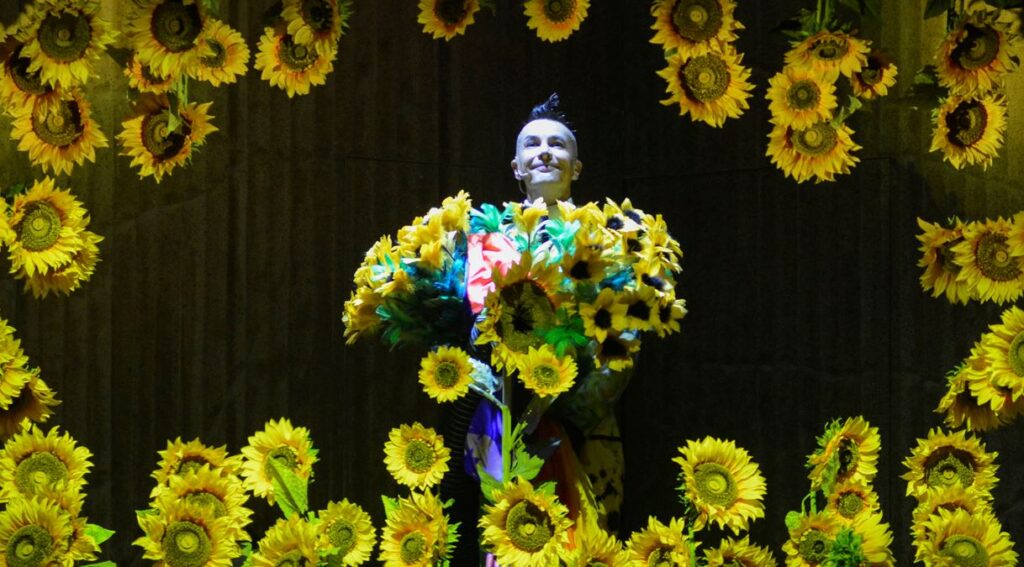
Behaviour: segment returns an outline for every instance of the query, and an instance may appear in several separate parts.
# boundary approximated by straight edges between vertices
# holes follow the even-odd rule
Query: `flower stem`
[[[504,378],[501,409],[502,413],[502,460],[503,474],[501,479],[502,483],[506,483],[510,482],[511,467],[512,421],[511,417],[512,389],[512,379],[506,374]]]
[[[817,0],[816,15],[816,22],[818,30],[815,31],[820,31],[822,24],[822,20],[823,0]]]

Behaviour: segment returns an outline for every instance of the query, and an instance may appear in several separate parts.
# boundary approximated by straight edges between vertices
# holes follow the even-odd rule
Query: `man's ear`
[[[582,162],[577,159],[574,163],[572,178],[573,182],[578,179],[582,170],[583,166]]]
[[[525,173],[520,170],[516,159],[512,159],[510,164],[513,171],[514,178],[517,180],[521,180],[525,178]]]

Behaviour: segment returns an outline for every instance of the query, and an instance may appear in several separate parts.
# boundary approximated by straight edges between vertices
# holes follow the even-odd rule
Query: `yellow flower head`
[[[51,171],[55,174],[70,173],[75,165],[80,165],[86,160],[95,162],[95,148],[106,148],[109,143],[92,116],[89,103],[78,90],[65,92],[60,99],[37,98],[32,109],[24,109],[14,117],[11,138],[18,140],[18,150],[28,153],[31,162],[42,168],[44,172]]]
[[[919,555],[925,565],[940,567],[956,567],[966,565],[983,565],[993,567],[1011,567],[1017,564],[1018,555],[1013,549],[1013,542],[992,514],[971,515],[964,510],[951,511],[940,508],[938,515],[929,520],[929,526],[932,536],[919,550]]]
[[[681,455],[672,460],[682,467],[682,491],[698,512],[694,527],[699,530],[712,521],[722,528],[729,527],[736,534],[748,528],[750,521],[764,517],[764,506],[762,500],[766,490],[765,480],[756,463],[752,462],[747,452],[732,441],[707,437],[699,441],[688,440],[686,446],[678,448]]]
[[[20,345],[20,340],[14,337],[15,329],[9,325],[7,321],[0,317],[0,408],[5,409],[10,406],[27,382],[32,378],[33,373],[25,367],[29,360]]]
[[[677,299],[667,298],[661,300],[659,304],[658,315],[658,322],[653,326],[659,337],[663,337],[676,332],[679,332],[680,328],[679,321],[684,318],[687,312],[684,299]]]
[[[347,7],[339,4],[338,0],[284,0],[281,16],[285,23],[288,33],[296,43],[314,48],[318,52],[324,55],[329,55],[337,50],[338,42],[343,32],[343,28],[349,15]]]
[[[1024,251],[1016,250],[1007,242],[1012,232],[1010,223],[1000,217],[983,223],[970,223],[963,228],[963,241],[955,245],[952,249],[955,254],[955,262],[962,267],[956,279],[971,288],[973,297],[983,301],[992,301],[999,303],[1017,300],[1024,290]]]
[[[524,5],[525,14],[529,19],[527,23],[529,29],[534,29],[540,39],[550,42],[558,42],[566,39],[579,29],[582,22],[587,16],[590,0],[527,0]]]
[[[255,496],[265,497],[270,505],[275,503],[272,467],[272,460],[290,469],[299,479],[308,480],[313,476],[312,465],[318,460],[307,429],[303,427],[293,427],[287,418],[268,421],[264,429],[247,438],[250,444],[242,449],[243,463],[241,472],[246,488],[252,491]]]
[[[563,255],[561,269],[563,274],[575,283],[598,283],[605,277],[606,271],[610,264],[604,257],[602,247],[598,246],[582,244],[577,242],[573,255]],[[581,238],[577,231],[577,241]]]
[[[77,229],[82,245],[74,254],[69,262],[44,272],[38,271],[33,275],[29,276],[24,266],[16,272],[15,277],[25,281],[25,290],[30,292],[37,298],[45,298],[50,292],[67,295],[79,288],[82,284],[90,279],[95,270],[96,264],[99,260],[99,249],[97,244],[104,239],[93,232],[83,229]]]
[[[156,480],[157,485],[151,493],[151,498],[155,498],[163,488],[168,486],[172,478],[196,472],[206,466],[224,476],[236,475],[241,471],[242,463],[241,456],[228,454],[225,446],[217,447],[211,447],[204,444],[197,438],[187,442],[183,442],[180,437],[168,442],[167,447],[164,451],[157,451],[160,458],[157,469],[150,475]]]
[[[530,346],[527,354],[519,355],[516,365],[519,378],[528,390],[541,397],[554,396],[569,390],[574,383],[577,375],[577,364],[570,356],[559,357],[551,346],[546,344],[538,348]]]
[[[100,58],[108,45],[114,42],[116,35],[110,24],[98,15],[100,4],[96,2],[79,2],[75,3],[57,0],[42,0],[37,2],[32,21],[22,35],[26,39],[20,56],[30,59],[29,72],[38,72],[42,82],[56,88],[67,89],[84,85],[93,73],[95,64]]]
[[[770,548],[760,546],[750,543],[748,537],[744,536],[740,539],[724,538],[717,548],[705,550],[705,556],[708,567],[742,566],[747,567],[777,567],[777,562]]]
[[[562,559],[570,566],[576,567],[580,566],[601,565],[608,567],[625,567],[628,563],[628,555],[622,544],[616,536],[602,529],[598,520],[598,511],[583,498],[581,502],[581,507],[575,522],[575,529],[572,535],[572,545],[562,549]]]
[[[820,488],[832,460],[837,458],[836,482],[852,481],[868,483],[872,482],[877,472],[878,457],[881,445],[881,439],[877,427],[872,427],[862,416],[848,418],[841,424],[837,421],[832,422],[818,441],[818,446],[812,455],[808,457],[807,466],[811,471],[808,476],[813,488]]]
[[[879,509],[878,496],[871,487],[869,482],[861,480],[848,480],[837,484],[828,496],[827,509],[835,514],[840,522],[849,525],[855,521]]]
[[[580,303],[579,308],[579,313],[583,321],[586,334],[600,342],[605,340],[609,335],[613,335],[627,328],[628,321],[626,313],[628,307],[621,300],[620,294],[609,288],[605,288],[598,295],[592,303]]]
[[[131,44],[139,61],[150,67],[155,75],[162,77],[177,77],[194,64],[196,59],[202,55],[199,39],[204,33],[209,20],[206,15],[201,2],[194,0],[140,0],[135,3],[137,8],[129,23],[129,32]]]
[[[813,72],[799,67],[787,67],[770,79],[766,97],[769,102],[769,109],[772,115],[771,121],[775,124],[800,129],[807,128],[820,121],[829,121],[838,105],[835,93],[835,85]]]
[[[158,94],[164,94],[170,91],[178,77],[174,76],[170,76],[162,77],[155,74],[150,66],[139,61],[136,55],[133,53],[127,62],[124,73],[127,78],[130,87],[141,93]]]
[[[50,271],[68,264],[84,246],[81,229],[87,222],[85,210],[68,190],[59,189],[50,177],[35,181],[30,191],[16,197],[7,220],[12,230],[6,234],[12,268],[14,272],[23,271],[29,276]]]
[[[346,344],[352,345],[364,334],[370,334],[377,330],[382,322],[376,310],[383,302],[383,296],[366,287],[360,287],[352,292],[350,298],[345,304],[342,318],[345,329]]]
[[[0,107],[6,108],[10,114],[17,115],[32,111],[38,101],[42,101],[41,108],[46,108],[48,104],[59,104],[61,96],[59,91],[43,82],[38,71],[31,72],[28,70],[31,60],[23,55],[23,45],[18,45],[13,48],[10,53],[0,66]]]
[[[984,498],[974,489],[955,485],[951,486],[942,486],[928,489],[925,495],[913,512],[912,533],[914,537],[913,543],[918,550],[924,549],[934,533],[930,529],[930,520],[939,516],[939,510],[945,510],[950,511],[963,510],[972,516],[976,516],[992,513],[988,500]],[[922,561],[920,555],[917,560]]]
[[[227,518],[226,529],[235,540],[250,540],[245,528],[251,522],[252,510],[245,507],[248,498],[241,480],[236,475],[224,475],[221,469],[211,468],[209,464],[204,464],[201,468],[171,477],[167,487],[158,487],[155,498],[157,510],[167,510],[170,506],[170,502],[182,502],[195,505],[206,511],[207,516],[215,518]]]
[[[418,5],[419,11],[417,22],[424,25],[423,32],[432,35],[433,39],[444,38],[447,42],[456,36],[464,34],[467,27],[475,22],[474,16],[480,9],[479,0],[420,0]]]
[[[419,380],[427,394],[432,398],[440,402],[449,402],[460,398],[466,394],[472,381],[473,368],[468,354],[462,348],[442,346],[424,357],[421,362],[421,369],[419,373]]]
[[[948,34],[938,49],[936,71],[940,85],[949,89],[952,94],[965,96],[990,92],[1002,83],[1003,76],[1018,67],[1014,60],[1019,54],[1016,36],[1003,24],[983,12],[976,12],[959,21]]]
[[[317,550],[320,555],[328,554],[328,565],[359,565],[369,560],[376,542],[376,532],[369,515],[359,506],[344,499],[340,502],[329,502],[326,509],[318,512],[318,521],[316,525],[317,539]]]
[[[785,62],[787,66],[799,67],[816,74],[826,81],[833,82],[841,74],[847,77],[862,71],[867,62],[867,56],[870,51],[869,42],[845,33],[823,30],[793,45],[792,49],[785,54]]]
[[[629,333],[621,334],[608,334],[605,339],[597,343],[594,355],[594,364],[599,367],[606,367],[615,371],[620,371],[633,366],[633,355],[640,350],[640,340],[635,338]]]
[[[749,82],[750,70],[742,65],[742,56],[731,49],[721,52],[713,51],[687,58],[677,54],[667,58],[668,66],[657,73],[668,82],[666,90],[670,97],[660,102],[664,105],[678,104],[681,116],[689,114],[693,121],[702,121],[713,127],[721,127],[727,118],[738,118],[749,106],[747,101],[754,86]]]
[[[304,566],[313,566],[318,565],[318,557],[316,549],[317,534],[315,526],[295,514],[286,519],[282,517],[270,528],[259,542],[257,551],[252,556],[252,567],[279,567],[287,565]]]
[[[651,28],[657,32],[650,42],[662,45],[667,52],[674,50],[680,56],[686,58],[720,50],[737,39],[736,32],[745,28],[733,15],[736,5],[733,0],[655,0],[651,8],[651,13],[655,20]]]
[[[64,558],[65,562],[95,561],[100,552],[100,547],[92,537],[87,533],[89,525],[87,517],[80,516],[85,496],[84,492],[77,492],[57,491],[53,489],[41,488],[38,498],[55,504],[71,525],[71,535],[67,542],[68,551]]]
[[[68,543],[72,536],[72,527],[70,519],[55,503],[34,497],[14,500],[8,503],[6,509],[0,513],[0,557],[6,558],[3,564],[13,566],[26,566],[62,564],[68,549]]]
[[[250,53],[248,46],[240,33],[223,22],[211,18],[208,26],[199,39],[201,53],[187,69],[189,75],[199,80],[208,82],[215,87],[224,84],[232,84],[247,72]]]
[[[801,516],[798,524],[789,531],[789,538],[782,548],[786,555],[786,565],[792,567],[811,567],[823,564],[830,551],[834,540],[842,526],[834,515],[822,512],[817,514]]]
[[[0,438],[8,437],[20,431],[24,420],[28,420],[34,423],[45,423],[53,413],[52,408],[61,403],[55,397],[54,393],[38,375],[38,369],[30,372],[31,376],[11,402],[0,413]]]
[[[972,372],[965,366],[948,377],[948,390],[941,399],[935,412],[945,414],[944,420],[947,426],[954,429],[964,427],[969,431],[985,431],[997,428],[1009,422],[1007,414],[993,409],[991,404],[993,400],[983,403],[974,393],[971,385],[982,380],[989,383],[988,372]],[[981,350],[980,342],[974,350]],[[1000,401],[1005,402],[1005,398],[1000,397]]]
[[[45,489],[72,493],[80,491],[86,482],[84,477],[93,464],[88,460],[92,455],[88,449],[77,445],[72,437],[65,432],[62,436],[56,427],[52,428],[44,435],[40,429],[32,425],[26,425],[21,431],[8,440],[0,454],[0,497],[5,501],[31,497]]]
[[[923,291],[931,291],[932,297],[938,297],[944,293],[949,302],[966,304],[972,292],[969,286],[956,280],[961,268],[955,261],[954,246],[963,241],[962,231],[964,224],[958,219],[954,219],[952,228],[947,228],[937,223],[932,224],[918,218],[918,224],[923,232],[916,237],[923,244],[919,249],[923,254],[917,265],[925,269],[920,278]]]
[[[884,565],[892,567],[895,563],[890,548],[893,540],[893,536],[888,524],[884,522],[881,510],[860,515],[849,525],[853,533],[861,538],[861,550],[868,565]]]
[[[854,94],[862,99],[870,100],[887,95],[890,88],[895,85],[898,69],[890,57],[883,51],[873,50],[868,56],[865,64],[861,71],[854,73],[850,78],[851,87]]]
[[[685,525],[684,520],[672,518],[667,526],[653,517],[649,517],[647,527],[632,534],[627,545],[628,557],[631,565],[671,565],[681,567],[697,567],[690,562],[690,542],[685,532]],[[696,546],[700,542],[691,542]]]
[[[530,482],[520,477],[515,478],[493,493],[494,505],[486,505],[478,526],[483,529],[482,537],[484,546],[494,554],[499,564],[517,565],[524,567],[539,567],[557,564],[560,549],[566,544],[571,523],[567,518],[568,509],[556,499],[555,495],[534,489]]]
[[[947,433],[937,428],[930,431],[927,439],[919,439],[910,456],[902,462],[909,471],[900,477],[908,482],[907,495],[916,497],[919,501],[926,496],[929,488],[956,486],[975,489],[983,498],[991,499],[990,491],[998,480],[995,473],[998,466],[993,462],[998,453],[990,453],[986,451],[983,443],[973,436],[968,436],[962,431]]]
[[[621,301],[626,307],[627,326],[631,329],[644,331],[653,329],[659,322],[659,316],[660,302],[653,288],[645,285],[636,290],[628,291],[621,297]]]
[[[944,100],[933,116],[933,134],[930,151],[942,151],[944,161],[950,162],[957,170],[969,165],[982,165],[983,169],[987,169],[1002,147],[1006,124],[1007,102],[1003,95],[989,94],[966,96],[951,96]]]
[[[837,127],[826,121],[820,121],[806,128],[799,129],[787,126],[777,125],[770,132],[767,154],[771,159],[773,164],[799,183],[815,178],[815,182],[834,181],[836,174],[848,174],[850,169],[860,160],[852,153],[862,148],[851,139],[853,132],[846,124]]]
[[[255,69],[262,72],[261,77],[275,87],[285,90],[289,98],[309,93],[311,86],[325,84],[327,75],[333,71],[333,62],[337,54],[336,50],[326,53],[322,53],[315,49],[296,42],[290,34],[267,27],[261,37],[255,61]]]
[[[385,463],[389,472],[399,484],[418,489],[427,489],[439,483],[449,468],[450,452],[444,445],[443,437],[437,434],[435,430],[415,422],[411,425],[405,425],[392,429],[389,435],[389,441],[385,443]]]
[[[985,358],[988,363],[988,380],[996,387],[1007,390],[1013,402],[1024,396],[1024,324],[1024,311],[1014,305],[1002,313],[1001,323],[990,326],[991,332],[984,335],[982,345],[985,350]],[[1002,409],[1002,404],[992,404],[993,409],[998,410]]]
[[[158,183],[175,168],[186,163],[192,155],[194,149],[203,145],[207,135],[218,130],[210,122],[214,116],[207,114],[212,103],[190,103],[178,109],[180,121],[172,131],[169,101],[165,97],[147,95],[141,98],[136,110],[136,115],[122,122],[123,131],[117,135],[122,147],[121,155],[132,157],[131,166],[138,166],[140,179],[151,175]]]
[[[386,523],[382,533],[379,559],[387,566],[402,567],[431,567],[447,560],[451,550],[448,546],[449,532],[448,519],[437,496],[430,492],[422,493],[413,491],[408,498],[400,498],[395,508],[388,511]]]

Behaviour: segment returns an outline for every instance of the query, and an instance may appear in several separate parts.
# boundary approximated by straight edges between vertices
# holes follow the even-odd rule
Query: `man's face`
[[[528,197],[533,200],[542,196],[548,204],[552,204],[557,200],[569,199],[571,182],[577,179],[582,168],[582,163],[577,160],[576,140],[571,131],[562,123],[547,119],[538,119],[527,123],[519,133],[516,146],[516,157],[511,163],[515,178],[524,182]]]

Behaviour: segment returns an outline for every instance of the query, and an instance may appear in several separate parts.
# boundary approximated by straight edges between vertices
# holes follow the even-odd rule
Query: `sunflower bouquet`
[[[897,67],[883,51],[872,49],[870,40],[858,37],[850,24],[841,22],[835,16],[836,11],[835,0],[819,0],[816,11],[803,10],[785,33],[793,39],[792,47],[785,55],[785,68],[769,80],[767,96],[773,127],[770,133],[767,154],[779,169],[799,183],[813,179],[817,182],[834,181],[837,174],[846,174],[860,160],[852,154],[861,148],[852,139],[854,132],[845,122],[863,103],[886,95],[896,81]],[[870,13],[871,2],[864,2],[865,13]]]
[[[810,470],[811,490],[803,500],[800,512],[792,511],[785,517],[790,539],[782,546],[787,555],[787,565],[831,565],[836,566],[895,565],[890,548],[893,538],[889,525],[885,522],[873,485],[881,443],[878,430],[860,417],[832,421],[818,440],[818,446],[808,458],[806,465]]]
[[[925,440],[921,438],[904,464],[909,471],[901,477],[907,481],[907,495],[917,499],[918,505],[913,514],[912,531],[917,560],[929,565],[976,564],[1009,566],[1017,564],[1018,556],[1013,550],[1014,544],[993,513],[991,492],[997,482],[995,460],[997,453],[988,453],[980,440],[961,431],[948,433],[940,429],[933,429]]]

